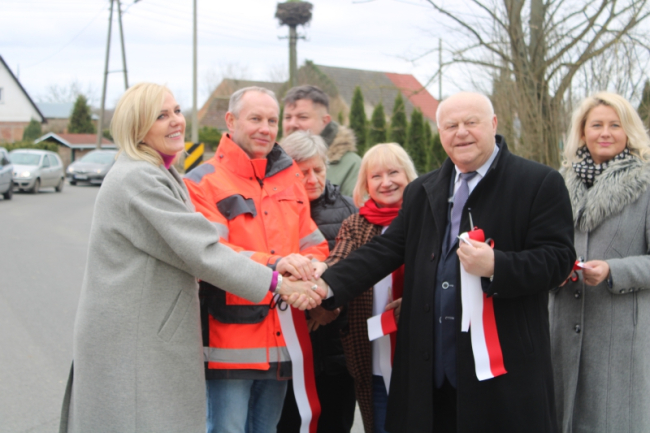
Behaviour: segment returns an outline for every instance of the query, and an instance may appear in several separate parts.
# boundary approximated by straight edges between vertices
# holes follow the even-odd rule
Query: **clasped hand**
[[[313,261],[313,256],[309,255],[303,256],[299,254],[291,254],[280,259],[276,266],[276,270],[285,277],[282,285],[278,293],[281,295],[283,300],[292,306],[301,310],[312,309],[318,306],[327,295],[327,291],[323,287],[321,283],[320,287],[316,282],[322,272],[321,262]]]

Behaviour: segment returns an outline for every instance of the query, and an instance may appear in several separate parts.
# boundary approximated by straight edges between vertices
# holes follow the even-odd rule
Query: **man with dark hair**
[[[333,121],[329,113],[329,96],[317,87],[312,85],[304,85],[290,89],[284,99],[283,133],[286,136],[297,130],[306,130],[322,136],[328,146],[328,154],[329,166],[327,172],[327,178],[332,183],[340,186],[343,195],[352,196],[360,165],[361,159],[356,153],[356,140],[352,130]]]

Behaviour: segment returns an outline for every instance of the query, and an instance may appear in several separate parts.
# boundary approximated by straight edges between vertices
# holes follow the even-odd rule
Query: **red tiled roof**
[[[96,144],[97,134],[77,133],[58,133],[57,136],[64,140],[73,145],[79,145]],[[111,141],[103,137],[102,138],[102,144],[113,144]]]
[[[436,111],[439,103],[418,81],[413,75],[405,74],[390,73],[386,72],[385,74],[398,89],[402,92],[403,96],[409,99],[412,103],[412,104],[420,109],[425,117],[433,121],[436,119]]]

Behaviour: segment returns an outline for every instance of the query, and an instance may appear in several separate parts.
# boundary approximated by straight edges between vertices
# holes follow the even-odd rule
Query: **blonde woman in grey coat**
[[[130,88],[119,101],[112,122],[112,132],[120,149],[120,155],[97,195],[90,237],[87,263],[74,331],[73,364],[62,411],[61,432],[172,432],[197,433],[205,431],[206,401],[197,277],[254,302],[259,302],[270,289],[301,309],[321,303],[311,283],[284,280],[269,268],[256,263],[219,243],[219,234],[214,226],[193,209],[183,182],[171,164],[175,156],[184,149],[185,120],[175,99],[167,88],[156,84],[142,83]]]
[[[575,225],[575,249],[585,268],[575,273],[564,286],[551,294],[549,307],[557,410],[562,431],[566,433],[597,433],[650,432],[650,190],[650,141],[640,118],[628,101],[616,94],[602,92],[584,100],[574,115],[566,148],[563,173],[572,203]]]

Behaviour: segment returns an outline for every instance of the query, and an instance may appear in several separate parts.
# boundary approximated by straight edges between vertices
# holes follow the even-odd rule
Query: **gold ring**
[[[317,291],[318,290],[318,286],[315,284],[311,286],[311,288],[313,291]]]

